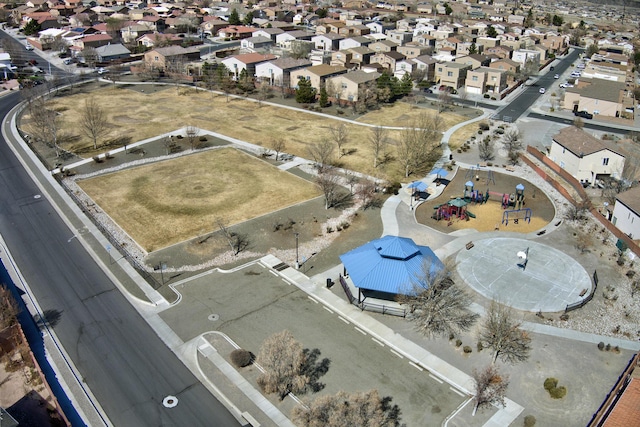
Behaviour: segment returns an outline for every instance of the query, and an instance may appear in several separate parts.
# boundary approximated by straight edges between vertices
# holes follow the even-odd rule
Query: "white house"
[[[268,54],[264,55],[256,53],[248,53],[227,57],[221,61],[231,73],[232,71],[236,80],[243,70],[247,72],[248,76],[253,77],[256,73],[256,67],[259,63],[274,60],[278,57],[274,55]]]
[[[532,62],[537,65],[540,64],[541,53],[539,50],[519,49],[512,52],[512,60],[521,64],[524,66],[528,62]]]
[[[626,234],[632,239],[636,240],[640,239],[640,187],[635,187],[617,195],[613,211],[612,222],[619,230]]]
[[[620,151],[615,144],[605,140],[599,140],[588,133],[574,126],[570,126],[563,129],[553,137],[549,157],[562,168],[584,184],[595,185],[596,180],[605,177],[619,178],[624,167],[625,157]]]
[[[260,81],[267,82],[269,85],[281,87],[289,84],[291,71],[306,67],[311,66],[311,61],[304,59],[297,59],[286,57],[284,57],[279,59],[263,62],[256,65],[256,76]]]

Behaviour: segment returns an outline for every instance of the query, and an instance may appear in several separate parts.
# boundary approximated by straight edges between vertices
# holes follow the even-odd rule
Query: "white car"
[[[559,74],[555,74],[554,77],[554,79],[559,79],[560,75],[559,77]]]
[[[25,45],[25,49],[28,51],[33,51],[34,49],[34,47],[28,43]]]
[[[546,89],[544,88],[540,88],[539,91],[540,94],[544,94],[546,91]]]
[[[102,67],[97,70],[98,75],[99,74],[103,74],[108,73],[108,70],[104,68],[103,69]]]

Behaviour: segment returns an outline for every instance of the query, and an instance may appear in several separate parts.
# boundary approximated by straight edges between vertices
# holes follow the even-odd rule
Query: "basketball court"
[[[457,256],[457,270],[462,279],[474,290],[489,299],[495,299],[501,303],[520,310],[534,312],[556,312],[563,311],[567,305],[578,302],[588,295],[592,288],[591,277],[580,264],[562,252],[543,244],[524,239],[496,237],[475,241],[473,247],[468,250],[462,249]]]

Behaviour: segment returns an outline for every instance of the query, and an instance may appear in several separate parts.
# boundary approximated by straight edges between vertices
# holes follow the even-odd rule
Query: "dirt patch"
[[[494,172],[495,183],[487,181],[487,171],[480,172],[478,181],[467,174],[467,170],[459,169],[455,177],[439,197],[421,204],[416,211],[416,218],[418,222],[443,232],[448,233],[463,229],[474,229],[481,232],[499,230],[527,233],[542,229],[552,221],[556,212],[552,202],[541,190],[526,180],[510,175]],[[464,195],[464,185],[469,179],[473,180],[476,189],[484,193],[488,190],[492,193],[505,194],[515,193],[515,186],[522,183],[525,187],[525,208],[531,209],[531,222],[523,221],[524,212],[510,214],[510,221],[506,225],[502,223],[503,215],[506,210],[515,210],[514,206],[503,210],[500,195],[491,195],[489,201],[483,204],[469,204],[466,209],[477,217],[466,220],[457,218],[438,221],[432,218],[436,206],[446,203],[450,200]],[[518,219],[517,224],[513,219]]]
[[[112,120],[118,122],[123,123],[139,123],[143,121],[138,118],[134,118],[129,116],[124,115],[120,116],[114,116]]]

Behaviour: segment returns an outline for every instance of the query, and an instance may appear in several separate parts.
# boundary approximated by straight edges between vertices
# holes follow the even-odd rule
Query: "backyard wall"
[[[556,173],[579,194],[582,199],[581,202],[585,201],[589,202],[588,196],[580,182],[538,150],[531,146],[527,146],[527,152],[552,170]],[[632,239],[618,229],[589,203],[588,208],[590,212],[604,227],[618,238],[624,242],[627,246],[636,256],[640,256],[640,246],[635,243]],[[564,197],[575,206],[578,203],[560,183],[551,177],[524,155],[520,158],[547,182],[553,186]]]

